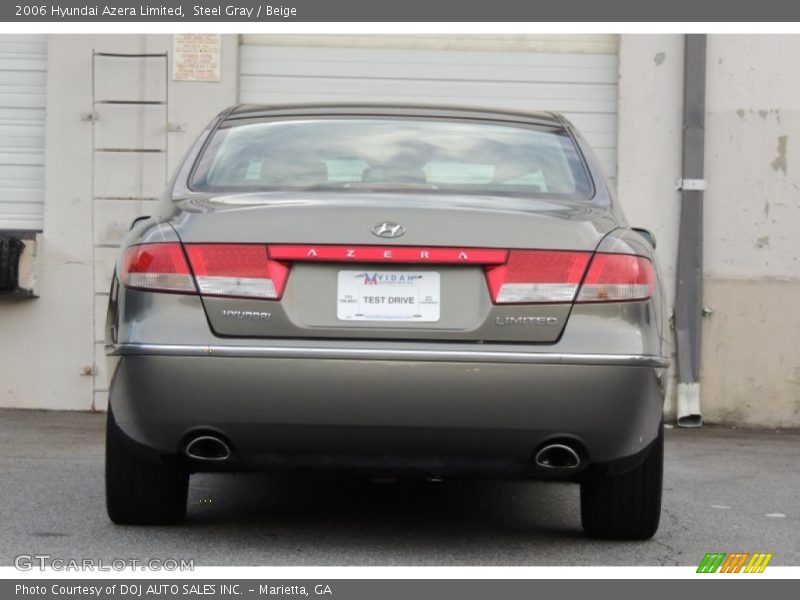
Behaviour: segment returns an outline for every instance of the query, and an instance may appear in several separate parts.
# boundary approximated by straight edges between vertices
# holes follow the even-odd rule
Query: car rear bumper
[[[117,424],[130,440],[160,458],[179,457],[190,439],[210,432],[228,442],[233,456],[223,463],[193,463],[193,468],[254,469],[273,467],[353,467],[384,471],[408,469],[430,473],[464,472],[526,476],[548,476],[546,471],[533,465],[535,451],[550,441],[567,441],[581,452],[585,464],[605,465],[619,470],[638,458],[656,437],[662,416],[663,394],[660,374],[667,361],[659,357],[616,355],[568,355],[553,353],[382,349],[280,346],[205,346],[131,345],[113,347],[120,359],[111,385],[110,402]]]

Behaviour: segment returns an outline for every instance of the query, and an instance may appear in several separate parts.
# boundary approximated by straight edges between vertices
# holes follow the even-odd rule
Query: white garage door
[[[434,103],[522,110],[549,110],[561,112],[578,127],[593,147],[609,176],[616,175],[617,99],[618,59],[616,38],[588,41],[530,39],[526,45],[536,51],[471,50],[468,38],[442,45],[445,49],[414,49],[390,47],[372,47],[362,39],[357,47],[335,47],[293,46],[279,35],[282,45],[270,44],[270,36],[245,36],[241,50],[240,67],[240,101],[260,103],[371,102]],[[479,40],[471,45],[485,48],[488,42]],[[415,42],[416,47],[427,45]]]
[[[47,35],[0,35],[0,230],[41,230],[43,218],[44,186],[44,145],[47,49]]]

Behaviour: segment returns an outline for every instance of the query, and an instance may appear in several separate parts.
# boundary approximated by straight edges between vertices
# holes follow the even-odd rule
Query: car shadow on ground
[[[187,526],[223,528],[245,526],[255,528],[274,527],[287,532],[294,528],[306,530],[310,527],[317,530],[357,536],[463,536],[508,535],[556,537],[564,539],[581,538],[577,484],[559,483],[449,479],[439,482],[402,478],[396,481],[378,481],[351,475],[321,474],[199,474],[192,477]]]

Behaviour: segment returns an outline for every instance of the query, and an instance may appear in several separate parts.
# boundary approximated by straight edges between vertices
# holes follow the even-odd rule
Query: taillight
[[[655,274],[652,262],[644,257],[632,255],[599,253],[594,256],[576,302],[613,302],[643,300],[650,298],[654,292],[655,284]]]
[[[178,242],[133,245],[124,254],[121,281],[126,287],[149,290],[182,293],[200,293],[204,295],[270,299],[281,299],[288,278],[289,264],[274,257],[285,258],[298,249],[293,246],[275,246],[270,249],[264,244],[186,244],[185,251]],[[651,297],[655,288],[655,271],[650,259],[634,255],[584,252],[574,251],[510,250],[505,263],[486,266],[486,277],[492,301],[497,304],[572,303],[615,302],[645,300]],[[503,260],[506,250],[460,250],[453,260],[440,249],[434,258],[432,250],[398,248],[401,252],[384,258],[404,262],[429,262],[447,264],[458,260],[485,264]],[[353,256],[354,250],[342,246],[349,260],[375,261],[371,254]],[[345,261],[337,256],[322,256],[315,250],[312,256],[307,250],[302,258],[308,259]],[[292,255],[296,261],[302,257]]]
[[[268,259],[267,246],[258,244],[187,244],[185,248],[201,294],[206,295],[279,299],[282,295],[288,275],[289,267],[284,263]]]
[[[573,301],[592,253],[582,252],[530,250],[511,250],[506,264],[487,268],[486,275],[492,299],[496,304],[535,303],[569,303]]]
[[[123,285],[133,288],[151,290],[184,293],[195,293],[196,289],[185,257],[179,243],[156,243],[134,246],[130,247],[126,252],[123,259],[121,278]]]

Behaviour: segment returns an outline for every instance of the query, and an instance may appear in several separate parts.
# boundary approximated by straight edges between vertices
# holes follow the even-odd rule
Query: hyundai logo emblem
[[[374,235],[384,238],[394,238],[402,236],[405,232],[404,226],[395,222],[387,222],[389,221],[376,224],[371,230]]]

